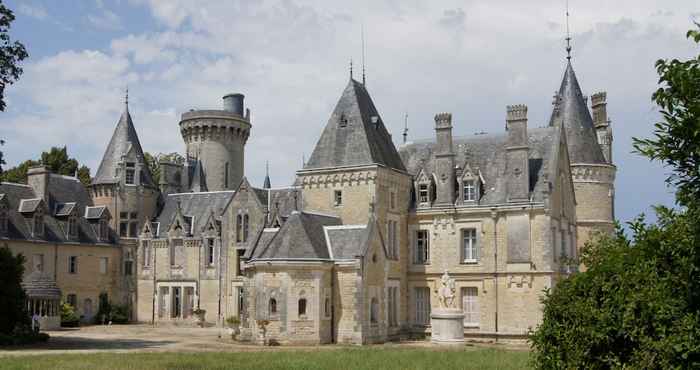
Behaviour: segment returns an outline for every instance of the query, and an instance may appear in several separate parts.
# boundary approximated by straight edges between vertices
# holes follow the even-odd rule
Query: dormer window
[[[67,229],[69,238],[76,238],[78,233],[77,221],[77,217],[73,215],[69,216],[68,221],[67,220],[68,225]]]
[[[419,202],[422,203],[428,203],[429,201],[429,189],[428,184],[420,184],[419,187]]]
[[[135,177],[135,163],[133,162],[126,162],[125,183],[131,185],[135,184],[134,183]]]
[[[339,127],[346,127],[348,123],[348,120],[345,114],[341,114],[339,122]]]
[[[466,180],[464,181],[463,192],[463,200],[466,201],[475,201],[476,199],[476,190],[475,181],[473,180]]]
[[[39,237],[43,235],[44,233],[44,225],[43,214],[39,211],[38,211],[34,214],[33,218],[32,227],[32,233],[34,237]]]
[[[189,226],[188,235],[191,236],[194,234],[194,216],[183,216],[183,218],[186,224]]]

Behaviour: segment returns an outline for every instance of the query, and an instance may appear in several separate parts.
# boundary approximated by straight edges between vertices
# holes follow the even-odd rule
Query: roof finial
[[[270,161],[266,160],[266,175],[264,179],[263,188],[266,189],[270,189],[271,187],[271,183],[269,175],[269,162]]]
[[[353,61],[351,57],[350,59],[350,79],[354,78],[353,77]]]
[[[571,52],[572,48],[570,44],[571,39],[570,35],[569,26],[569,2],[570,1],[566,0],[566,39],[565,37],[566,42],[567,60],[569,60],[570,62],[571,56]]]
[[[365,69],[365,52],[364,33],[364,26],[362,23],[361,30],[361,34],[362,54],[362,83],[364,86],[366,82]]]
[[[126,85],[125,96],[125,107],[127,111],[128,109],[128,84]]]
[[[404,119],[405,117],[405,125],[404,130],[402,136],[403,134],[403,141],[404,145],[407,141],[408,129],[407,123],[408,115],[406,112]]]

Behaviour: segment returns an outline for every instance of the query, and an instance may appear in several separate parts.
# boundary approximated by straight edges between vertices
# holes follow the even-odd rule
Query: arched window
[[[243,242],[247,242],[248,235],[249,231],[249,218],[248,214],[245,214],[243,217]]]
[[[277,303],[275,298],[270,298],[269,303],[269,313],[270,315],[274,315],[277,314]]]
[[[241,243],[242,239],[243,223],[243,219],[241,214],[238,214],[236,218],[236,241]]]
[[[298,316],[304,316],[306,315],[306,311],[307,301],[305,298],[300,298],[298,301]]]
[[[370,309],[370,322],[373,323],[378,323],[379,307],[378,301],[376,297],[371,298]]]

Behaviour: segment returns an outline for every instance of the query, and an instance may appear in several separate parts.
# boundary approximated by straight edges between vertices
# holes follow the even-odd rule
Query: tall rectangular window
[[[387,238],[389,254],[391,258],[397,258],[398,256],[397,228],[397,222],[390,220],[387,223]]]
[[[129,225],[129,237],[134,238],[136,238],[138,233],[138,222],[136,221],[131,221]]]
[[[462,232],[463,236],[462,247],[462,253],[463,263],[474,263],[478,262],[479,255],[476,234],[476,229],[463,229]]]
[[[418,230],[416,232],[414,254],[414,264],[429,264],[429,235],[427,230]]]
[[[466,201],[475,201],[476,199],[476,193],[475,184],[473,180],[467,180],[469,181],[464,181],[464,185],[463,189],[464,193],[464,197],[463,200]]]
[[[395,209],[396,207],[396,193],[394,192],[390,192],[390,207],[391,209]]]
[[[430,287],[414,287],[415,299],[415,304],[416,324],[421,325],[430,325],[430,314],[431,310],[430,303]]]
[[[207,240],[207,244],[206,248],[207,248],[206,252],[207,260],[208,265],[210,266],[214,264],[214,240],[213,238],[209,238],[205,240]]]
[[[229,163],[227,162],[225,163],[224,174],[224,189],[228,189],[229,187]]]
[[[389,286],[388,289],[388,300],[387,298],[388,306],[388,323],[390,327],[394,327],[398,326],[398,309],[399,305],[398,298],[398,286]]]
[[[36,272],[43,272],[44,270],[44,255],[42,254],[35,254],[33,257],[33,270]]]
[[[243,216],[239,213],[236,217],[236,241],[238,242],[242,242]]]
[[[426,184],[422,184],[420,185],[419,186],[419,202],[422,203],[428,203],[429,199],[428,192],[428,185]]]
[[[341,206],[343,203],[342,191],[340,190],[335,190],[334,193],[334,206]]]
[[[464,315],[464,327],[478,327],[480,320],[479,310],[478,293],[478,289],[474,287],[467,287],[462,289],[462,307]]]
[[[151,248],[150,244],[148,240],[143,240],[142,243],[143,263],[142,261],[144,267],[150,266],[151,260]]]
[[[133,261],[131,260],[126,260],[124,263],[124,275],[127,276],[131,276],[133,273]]]
[[[243,259],[245,252],[246,251],[242,249],[238,249],[237,251],[236,249],[237,259],[236,272],[236,276],[241,276],[242,274],[242,268]]]
[[[248,214],[244,214],[243,217],[243,242],[247,242],[248,237],[249,233],[249,216]]]
[[[108,266],[108,258],[106,257],[100,257],[99,262],[99,266],[100,274],[107,274]]]
[[[135,164],[132,162],[128,162],[127,164],[126,162],[125,182],[127,184],[134,184],[135,174]]]
[[[243,287],[238,287],[237,290],[238,305],[238,309],[239,317],[241,317],[245,312],[245,300],[244,291]]]
[[[78,261],[78,257],[76,256],[69,256],[69,262],[68,260],[69,265],[68,272],[71,274],[75,274],[77,273]]]
[[[182,248],[183,244],[183,240],[181,239],[172,239],[171,244],[169,252],[169,261],[171,266],[175,266],[176,264],[176,251],[181,248]]]

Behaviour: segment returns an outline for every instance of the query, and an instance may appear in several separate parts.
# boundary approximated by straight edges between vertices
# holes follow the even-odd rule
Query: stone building
[[[241,319],[241,339],[254,342],[305,343],[372,343],[431,334],[431,308],[438,304],[434,293],[445,270],[455,279],[456,294],[464,313],[464,336],[493,339],[521,338],[541,320],[541,293],[575,271],[580,249],[595,231],[610,232],[614,218],[614,181],[616,168],[612,162],[612,130],[607,115],[605,92],[592,95],[590,110],[569,61],[554,101],[549,126],[538,128],[529,126],[527,105],[510,105],[504,110],[505,132],[467,135],[466,119],[439,112],[434,118],[435,137],[405,142],[397,148],[364,84],[350,78],[326,124],[311,155],[290,187],[272,188],[269,174],[258,189],[244,176],[244,151],[254,125],[241,93],[226,95],[221,110],[192,110],[184,113],[178,125],[187,149],[184,164],[161,160],[159,180],[154,181],[126,105],[89,189],[80,188],[76,180],[49,174],[43,169],[32,169],[28,185],[4,184],[0,188],[0,240],[18,252],[43,255],[28,272],[26,284],[36,292],[40,311],[54,303],[58,288],[63,299],[74,302],[84,316],[89,318],[100,291],[131,307],[134,321],[182,325],[196,323],[196,312],[205,311],[204,322],[210,325],[221,325],[233,315]],[[46,233],[33,233],[33,228],[37,219],[46,220]],[[75,256],[80,258],[79,274],[70,273]]]

